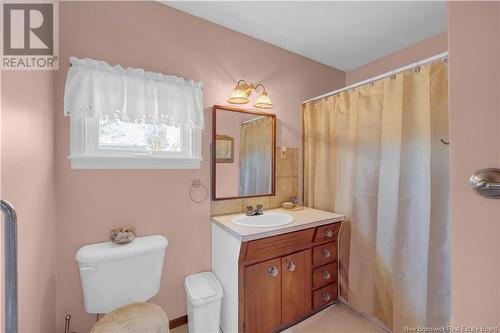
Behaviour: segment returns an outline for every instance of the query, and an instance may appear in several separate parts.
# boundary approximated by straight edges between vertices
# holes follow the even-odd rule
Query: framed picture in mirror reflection
[[[229,135],[216,134],[216,163],[234,163],[234,137],[228,136]]]

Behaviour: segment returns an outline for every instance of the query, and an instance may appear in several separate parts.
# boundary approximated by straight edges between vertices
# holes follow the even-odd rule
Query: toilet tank
[[[130,244],[119,245],[109,242],[87,245],[80,248],[76,255],[76,259],[79,265],[85,309],[89,313],[107,313],[117,308],[134,302],[145,301],[156,295],[159,290],[164,258],[165,249],[168,243],[167,239],[160,235],[153,235],[134,239]]]

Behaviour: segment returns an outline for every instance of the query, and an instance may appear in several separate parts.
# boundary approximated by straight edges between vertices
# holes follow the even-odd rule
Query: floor
[[[386,332],[365,318],[352,311],[345,306],[339,303],[328,308],[311,317],[282,332],[285,333],[384,333]]]
[[[189,333],[187,324],[182,326],[181,326],[170,330],[170,333]]]
[[[290,328],[282,332],[285,333],[385,333],[385,331],[381,329],[363,317],[353,312],[342,304],[336,304]],[[187,324],[169,331],[172,333],[188,333]]]

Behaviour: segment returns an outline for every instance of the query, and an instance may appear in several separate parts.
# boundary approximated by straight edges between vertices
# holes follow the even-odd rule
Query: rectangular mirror
[[[275,172],[276,118],[274,114],[215,105],[213,109],[212,128],[212,200],[219,200],[263,196],[270,196],[275,194]]]

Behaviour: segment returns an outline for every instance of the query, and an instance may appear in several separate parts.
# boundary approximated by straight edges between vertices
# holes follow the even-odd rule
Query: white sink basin
[[[242,215],[231,219],[230,222],[239,225],[249,227],[255,227],[259,228],[270,227],[275,227],[290,224],[294,221],[293,217],[287,214],[278,212],[264,212],[264,215],[250,216]]]

